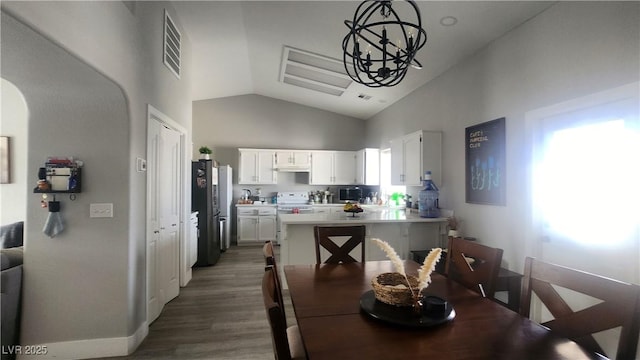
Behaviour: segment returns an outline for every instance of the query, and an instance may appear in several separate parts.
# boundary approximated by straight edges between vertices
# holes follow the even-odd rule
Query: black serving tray
[[[363,312],[372,317],[379,320],[396,325],[417,328],[427,328],[439,325],[451,321],[455,318],[456,313],[452,306],[447,301],[445,310],[436,314],[425,311],[420,315],[416,315],[411,306],[393,306],[376,300],[374,291],[370,290],[363,294],[360,299],[360,306]],[[432,297],[444,301],[443,299],[431,296]]]

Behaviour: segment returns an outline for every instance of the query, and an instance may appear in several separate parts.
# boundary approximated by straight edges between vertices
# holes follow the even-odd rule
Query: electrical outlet
[[[93,218],[112,218],[113,216],[113,204],[111,203],[94,203],[90,204],[90,217]]]

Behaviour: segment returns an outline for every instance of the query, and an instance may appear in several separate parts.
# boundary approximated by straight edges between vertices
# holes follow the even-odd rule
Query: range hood
[[[311,152],[307,150],[276,150],[275,155],[275,170],[281,172],[310,172],[311,164]]]

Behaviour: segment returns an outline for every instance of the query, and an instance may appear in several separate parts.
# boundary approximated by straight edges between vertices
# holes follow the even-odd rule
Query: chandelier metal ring
[[[349,76],[355,81],[370,87],[388,87],[396,85],[405,77],[409,66],[416,68],[423,67],[415,58],[416,53],[424,46],[427,40],[426,31],[422,28],[420,12],[413,0],[403,0],[411,5],[417,20],[417,24],[402,20],[393,8],[390,0],[365,0],[358,7],[352,20],[344,20],[345,24],[350,30],[343,40],[342,45],[344,66]],[[382,20],[372,20],[378,12]],[[396,40],[398,45],[393,44],[391,39]]]

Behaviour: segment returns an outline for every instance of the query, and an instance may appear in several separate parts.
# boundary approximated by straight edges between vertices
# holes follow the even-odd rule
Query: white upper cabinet
[[[379,171],[380,157],[379,149],[367,148],[358,151],[356,154],[356,183],[360,185],[379,185],[380,175]]]
[[[352,151],[313,151],[311,155],[311,170],[309,178],[310,185],[347,185],[356,183],[356,153]]]
[[[247,149],[239,149],[239,161],[238,184],[277,184],[277,173],[275,169],[275,151],[271,150]]]
[[[320,185],[333,184],[333,152],[327,151],[314,151],[311,156],[311,170],[309,178],[309,183],[312,185]]]
[[[423,178],[424,171],[430,170],[432,174],[432,178],[437,185],[441,185],[441,132],[418,131],[391,141],[391,181],[392,185],[416,186],[421,186]]]
[[[278,171],[309,171],[310,167],[311,159],[311,151],[287,150],[279,150],[275,152],[276,161],[275,162],[275,166]]]
[[[356,184],[356,152],[350,151],[335,151],[334,154],[334,176],[335,184],[340,185],[345,185]]]

